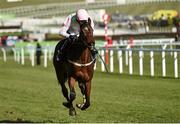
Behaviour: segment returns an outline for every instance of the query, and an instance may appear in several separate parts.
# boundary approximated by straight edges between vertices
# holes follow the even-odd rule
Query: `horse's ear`
[[[88,18],[88,24],[91,25],[91,20],[92,19]]]

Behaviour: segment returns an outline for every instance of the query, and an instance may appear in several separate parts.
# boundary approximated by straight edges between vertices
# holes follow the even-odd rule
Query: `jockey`
[[[73,42],[77,40],[77,35],[79,35],[80,31],[80,25],[84,23],[86,20],[87,22],[89,17],[91,20],[91,26],[93,29],[94,31],[94,23],[92,19],[89,15],[87,11],[85,9],[81,9],[79,10],[75,13],[69,15],[66,19],[64,23],[62,29],[61,27],[59,34],[60,32],[60,35],[64,36],[66,39],[59,51],[59,55],[61,55],[58,57],[63,57],[64,52],[67,47]],[[93,48],[91,50],[92,55],[95,56],[97,53],[97,51],[93,45]]]

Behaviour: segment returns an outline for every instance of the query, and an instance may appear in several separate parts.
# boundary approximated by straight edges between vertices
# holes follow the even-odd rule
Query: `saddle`
[[[68,47],[70,44],[69,42],[71,41],[67,41],[70,39],[66,38],[60,41],[59,42],[57,48],[58,46],[57,51],[57,57],[56,55],[57,61],[65,61],[66,56],[66,52]],[[67,44],[67,42],[68,42],[68,43]]]
[[[58,45],[57,61],[62,61],[63,62],[67,60],[67,52],[73,43],[76,42],[77,39],[66,38],[62,40],[61,40]],[[90,50],[93,57],[94,58],[97,56],[95,55],[99,53],[98,52],[94,45],[93,45]]]

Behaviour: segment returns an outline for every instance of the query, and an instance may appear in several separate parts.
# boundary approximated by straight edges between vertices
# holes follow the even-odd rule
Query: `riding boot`
[[[67,48],[71,43],[71,41],[68,37],[64,42],[60,49],[58,51],[58,59],[59,61],[63,61],[65,58],[65,52]]]
[[[96,46],[94,44],[91,48],[91,53],[94,59],[96,56],[97,53],[98,55],[98,50],[94,47]]]

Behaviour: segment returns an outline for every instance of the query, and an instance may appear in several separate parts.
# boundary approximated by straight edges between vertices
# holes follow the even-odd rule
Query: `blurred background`
[[[0,0],[0,123],[21,123],[19,122],[30,123],[38,122],[45,123],[58,123],[56,122],[73,123],[99,122],[112,123],[122,122],[128,123],[175,123],[180,122],[180,26],[180,0]],[[78,110],[78,116],[74,118],[69,118],[67,109],[62,106],[64,99],[60,91],[57,81],[52,62],[52,58],[55,46],[63,37],[59,35],[59,31],[66,17],[82,8],[86,9],[94,20],[95,26],[94,35],[96,43],[96,47],[105,62],[110,73],[106,73],[105,67],[101,59],[97,58],[92,85],[91,106],[88,110],[83,112]],[[82,100],[80,91],[77,85],[77,103]]]
[[[178,24],[180,19],[180,2],[177,0],[0,0],[0,46],[13,46],[16,42],[25,41],[41,41],[58,41],[62,38],[59,35],[59,30],[67,15],[76,11],[81,8],[87,9],[90,14],[95,22],[95,31],[94,33],[96,40],[104,40],[104,26],[103,15],[108,14],[109,18],[108,25],[108,29],[107,33],[112,39],[118,41],[124,39],[129,39],[129,37],[133,35],[135,38],[150,37],[169,37],[174,38],[179,26]]]

